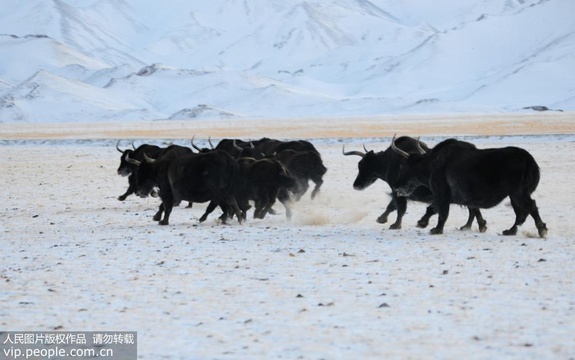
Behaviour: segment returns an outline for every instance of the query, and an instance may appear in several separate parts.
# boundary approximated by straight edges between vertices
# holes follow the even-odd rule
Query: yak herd
[[[292,216],[291,203],[299,200],[308,190],[310,181],[315,184],[311,194],[312,200],[319,193],[326,170],[319,152],[309,141],[301,140],[287,141],[265,138],[255,141],[246,141],[238,139],[223,139],[215,146],[209,141],[210,148],[199,148],[192,137],[191,148],[172,144],[165,148],[147,144],[122,150],[117,142],[116,149],[122,154],[118,174],[128,177],[129,187],[118,199],[122,201],[132,194],[142,197],[159,196],[162,201],[153,220],[167,226],[172,209],[182,201],[205,203],[209,203],[199,222],[205,221],[210,213],[218,206],[223,212],[219,219],[223,222],[235,216],[240,223],[245,220],[253,202],[254,218],[262,219],[269,213],[274,213],[272,206],[278,200],[285,208],[287,220]],[[341,151],[345,156],[355,155],[360,157],[357,176],[353,184],[354,189],[363,190],[380,178],[391,187],[391,200],[382,215],[377,218],[378,223],[385,223],[392,212],[397,210],[397,218],[389,229],[400,229],[407,206],[407,199],[430,204],[416,226],[425,228],[433,215],[438,214],[437,226],[430,230],[430,234],[442,234],[451,203],[467,207],[469,214],[468,221],[460,228],[467,231],[476,220],[481,233],[488,229],[480,210],[493,207],[509,197],[516,221],[502,235],[514,235],[529,215],[533,218],[540,237],[546,237],[547,229],[531,196],[540,181],[540,169],[532,156],[524,149],[513,147],[479,149],[471,143],[454,139],[446,139],[431,149],[418,139],[402,136],[397,139],[394,135],[389,148],[380,152],[368,151],[364,145],[363,151]]]
[[[169,224],[169,217],[173,207],[183,201],[203,203],[209,202],[206,211],[199,221],[204,222],[210,213],[218,206],[222,210],[221,221],[225,223],[228,218],[235,216],[240,223],[246,218],[246,213],[251,207],[250,202],[254,202],[254,217],[262,219],[269,213],[273,213],[272,205],[278,200],[284,205],[287,219],[292,217],[291,203],[300,199],[308,189],[311,180],[315,185],[310,197],[315,198],[323,182],[323,176],[327,171],[317,150],[309,141],[282,141],[274,139],[264,138],[257,141],[244,141],[236,139],[223,139],[215,147],[210,141],[210,148],[201,148],[195,145],[192,138],[192,148],[173,144],[163,149],[155,145],[143,144],[136,148],[121,150],[118,143],[115,148],[122,153],[118,174],[124,176],[128,176],[129,186],[127,191],[118,198],[123,201],[132,193],[141,197],[156,196],[161,197],[161,204],[153,219],[163,225]]]

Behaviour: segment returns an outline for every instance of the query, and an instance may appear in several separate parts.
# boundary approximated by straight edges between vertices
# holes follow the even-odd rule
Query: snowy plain
[[[520,146],[531,152],[543,170],[540,184],[533,196],[549,229],[548,238],[540,239],[530,217],[514,238],[500,235],[515,220],[508,201],[483,212],[488,224],[487,233],[457,231],[466,219],[466,211],[453,205],[444,235],[433,236],[415,226],[426,205],[410,202],[402,230],[391,230],[375,221],[389,200],[387,185],[379,181],[363,192],[352,189],[359,157],[341,155],[342,148],[384,150],[401,122],[383,123],[376,132],[373,124],[356,120],[345,123],[318,121],[295,129],[284,121],[268,121],[268,136],[280,138],[307,138],[311,128],[334,126],[342,136],[327,135],[309,138],[321,153],[328,170],[319,198],[311,201],[308,196],[294,206],[294,218],[288,223],[280,206],[275,207],[281,214],[243,223],[218,224],[216,212],[204,223],[197,223],[206,205],[174,209],[169,227],[161,227],[151,220],[159,201],[129,197],[124,203],[115,199],[126,190],[127,180],[115,174],[119,161],[114,130],[99,139],[77,139],[49,132],[31,141],[15,136],[0,143],[3,192],[0,219],[0,238],[4,255],[0,275],[0,328],[12,330],[130,330],[138,332],[138,359],[255,359],[288,358],[317,359],[349,358],[384,359],[571,359],[575,358],[575,226],[570,219],[575,199],[572,178],[575,131],[549,115],[524,135],[484,134],[499,128],[488,123],[455,136],[476,143],[478,147]],[[156,122],[145,125],[157,136],[148,142],[163,144],[173,141],[185,146],[195,133],[193,121],[173,139],[161,130],[175,124]],[[433,145],[453,132],[448,128],[438,131],[431,120],[403,130]],[[234,121],[212,136],[215,142],[228,131],[243,138],[258,136],[257,129],[245,128],[242,121]],[[19,124],[2,124],[3,134],[18,134]],[[197,122],[201,132],[215,122]],[[131,138],[123,138],[122,147],[130,146]],[[521,122],[515,119],[506,125],[518,127]],[[201,144],[208,138],[201,135],[195,140]],[[147,139],[135,136],[137,144]]]

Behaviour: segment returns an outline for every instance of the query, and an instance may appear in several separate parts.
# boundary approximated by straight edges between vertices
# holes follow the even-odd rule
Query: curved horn
[[[366,153],[363,153],[359,151],[353,151],[345,152],[345,145],[343,145],[342,150],[342,154],[347,156],[350,155],[357,155],[363,157],[361,158],[365,157]]]
[[[136,160],[129,157],[129,154],[127,154],[125,158],[125,160],[129,163],[134,165],[139,166],[141,165],[141,161]]]
[[[135,143],[134,145],[135,141],[136,140],[132,140],[132,143],[131,144],[133,148],[133,150],[136,150]]]
[[[234,148],[240,151],[243,151],[243,147],[242,149],[241,147],[237,145],[235,137],[233,140],[233,144]]]
[[[194,141],[195,135],[194,135],[191,140],[191,143],[192,147],[200,152],[201,152],[201,148],[200,148],[194,144]]]
[[[255,147],[255,146],[252,141],[253,140],[249,139],[249,143],[251,148],[254,149]]]
[[[120,153],[124,154],[125,152],[125,151],[120,149],[119,146],[119,144],[121,140],[118,140],[117,145],[116,143],[116,148]]]
[[[365,146],[365,144],[361,144],[363,145],[363,148],[366,153],[369,152]]]
[[[426,153],[425,149],[422,148],[420,141],[420,137],[419,137],[416,139],[417,141],[416,145],[418,150],[421,155],[427,154]]]
[[[212,150],[216,149],[215,148],[211,141],[211,139],[212,138],[208,137],[208,142]]]
[[[153,163],[157,160],[152,158],[151,158],[147,156],[148,155],[144,153],[143,156],[144,156],[144,160],[148,163]]]
[[[408,159],[410,154],[396,147],[395,142],[396,134],[394,134],[391,145],[392,150],[396,153],[407,159],[407,157]]]

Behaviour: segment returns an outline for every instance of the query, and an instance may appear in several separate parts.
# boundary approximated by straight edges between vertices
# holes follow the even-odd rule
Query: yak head
[[[357,151],[345,151],[345,147],[342,148],[343,155],[357,155],[361,157],[361,159],[358,163],[358,173],[352,187],[356,190],[362,190],[370,186],[378,179],[383,179],[382,176],[385,171],[385,161],[382,161],[382,153],[376,153],[372,150],[367,150],[364,145],[365,152]]]
[[[135,150],[129,149],[121,150],[119,147],[120,140],[119,139],[116,145],[116,149],[122,154],[120,160],[120,165],[117,170],[118,175],[126,177],[131,175],[133,173],[135,165],[134,165],[125,159],[129,158],[131,154],[133,157],[134,151]],[[132,145],[133,147],[133,142]]]
[[[427,155],[427,151],[420,145],[419,139],[417,139],[417,146],[418,152],[413,153],[409,153],[398,148],[395,143],[395,137],[394,135],[391,146],[391,150],[396,154],[400,156],[404,159],[398,168],[398,172],[395,182],[395,191],[398,196],[407,197],[411,196],[418,187],[425,184],[424,180],[426,171],[425,168]]]
[[[133,159],[126,155],[126,161],[131,164],[137,167],[136,178],[136,189],[135,193],[140,197],[144,198],[150,195],[155,196],[153,195],[158,193],[154,191],[157,185],[156,182],[156,175],[157,171],[156,168],[155,159],[150,158],[144,153],[144,160],[140,161]]]

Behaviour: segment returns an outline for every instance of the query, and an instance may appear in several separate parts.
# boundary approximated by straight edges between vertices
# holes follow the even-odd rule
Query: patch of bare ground
[[[181,139],[190,138],[194,135],[198,138],[222,138],[226,137],[255,138],[270,136],[285,138],[346,138],[391,136],[396,133],[417,136],[449,135],[454,136],[570,134],[575,133],[575,112],[548,112],[542,113],[469,114],[417,115],[393,115],[347,118],[338,118],[256,119],[171,121],[72,123],[0,123],[0,140],[51,139],[113,139],[117,138],[144,139]]]

